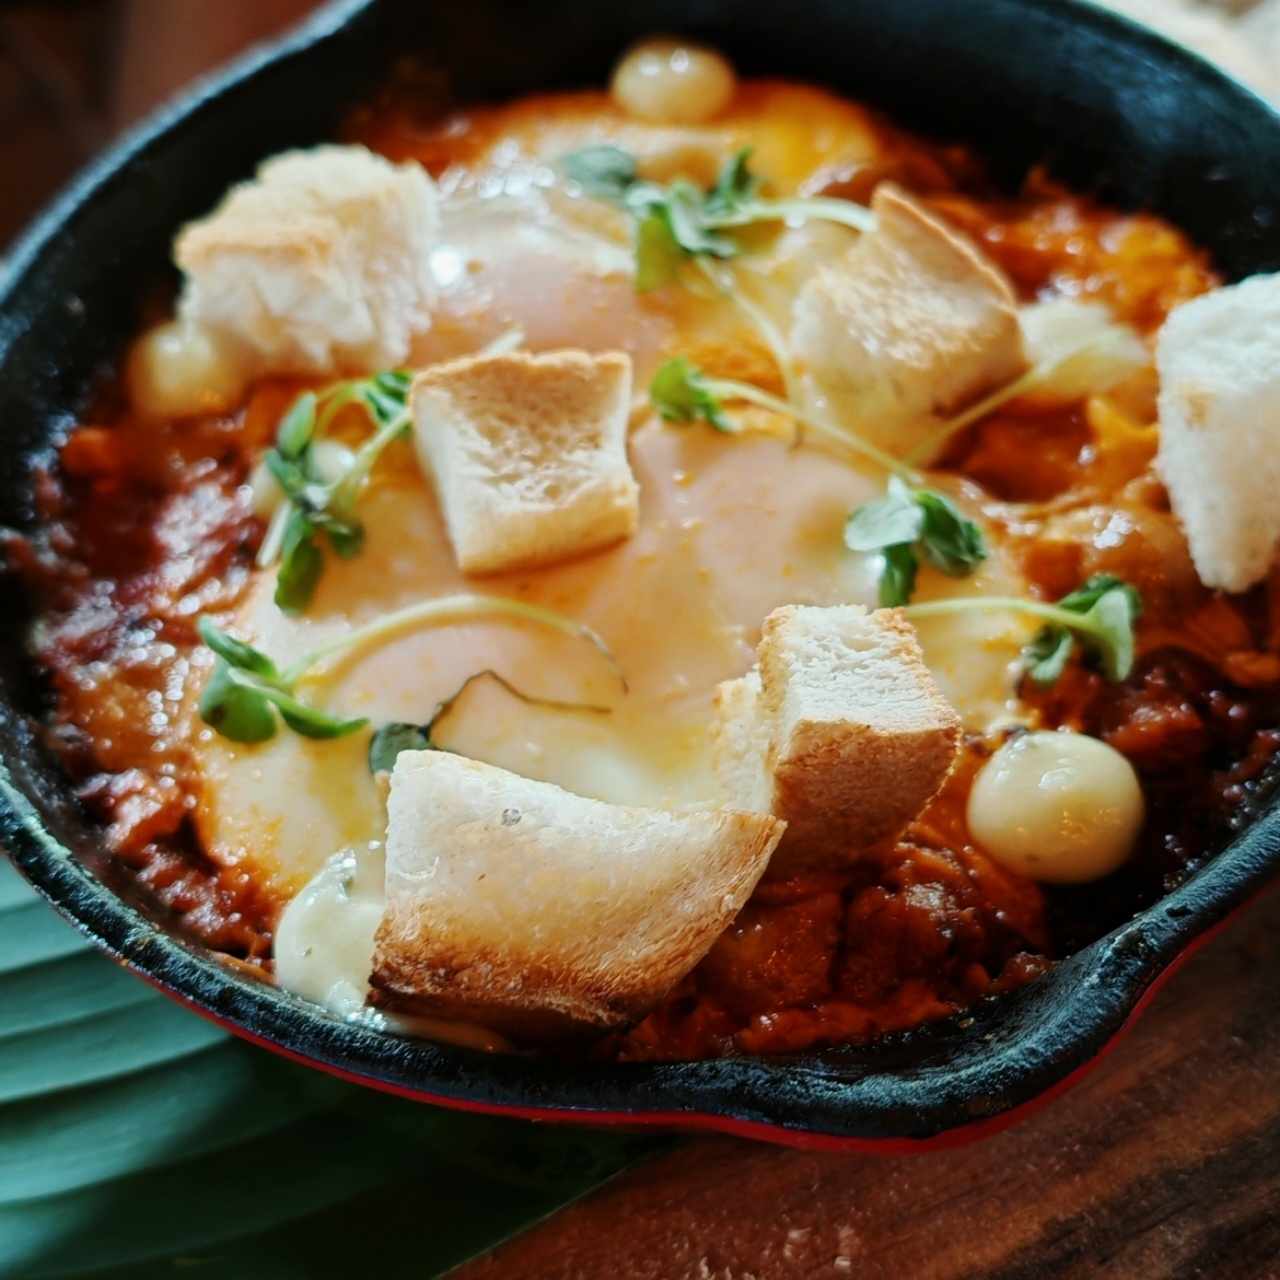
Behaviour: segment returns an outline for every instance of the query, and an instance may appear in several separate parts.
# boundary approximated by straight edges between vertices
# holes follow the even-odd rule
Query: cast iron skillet
[[[632,38],[664,29],[701,37],[727,51],[743,71],[823,81],[915,127],[971,140],[1011,179],[1043,160],[1062,178],[1122,205],[1158,210],[1208,246],[1229,278],[1280,268],[1280,116],[1199,60],[1109,14],[1065,0],[795,0],[785,5],[738,0],[652,0],[631,7],[544,0],[536,7],[490,0],[435,4],[342,0],[295,36],[254,55],[154,119],[86,172],[25,237],[0,283],[0,520],[21,525],[31,520],[30,462],[51,443],[135,326],[144,285],[165,277],[170,235],[269,152],[326,138],[348,106],[372,92],[407,51],[422,55],[421,72],[462,100],[511,96],[547,87],[602,84],[612,60]],[[1280,869],[1280,813],[1266,812],[1183,887],[1018,993],[896,1042],[799,1056],[652,1065],[569,1065],[531,1058],[501,1057],[383,1035],[333,1018],[315,1006],[234,971],[135,907],[101,855],[100,841],[32,727],[39,681],[23,658],[24,602],[7,587],[0,657],[0,839],[28,878],[87,934],[149,981],[238,1033],[333,1073],[449,1106],[580,1121],[701,1127],[820,1147],[891,1149],[988,1132],[1063,1086],[1120,1031],[1173,963]]]

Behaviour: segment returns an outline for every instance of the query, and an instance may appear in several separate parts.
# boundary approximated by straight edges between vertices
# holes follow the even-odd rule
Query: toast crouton
[[[792,338],[794,354],[807,373],[811,390],[828,400],[859,434],[888,451],[906,456],[937,426],[934,415],[949,413],[1024,371],[1026,363],[1015,298],[1007,278],[974,245],[892,184],[880,183],[870,204],[877,217],[877,229],[862,236],[838,264],[820,269],[801,289],[794,304]]]
[[[898,610],[867,611],[859,605],[824,607],[789,606],[775,610],[764,623],[757,672],[719,686],[715,765],[729,803],[773,813],[789,824],[768,871],[771,878],[812,870],[845,867],[865,848],[896,838],[937,792],[952,766],[960,742],[960,718],[940,693],[924,663],[912,626]]]
[[[768,723],[761,711],[762,685],[758,667],[739,678],[721,682],[714,692],[713,732],[716,775],[723,794],[734,807],[750,811],[769,813],[773,810],[774,798],[773,778],[769,768],[770,744]]]
[[[760,877],[785,824],[767,815],[724,811],[675,812],[611,805],[443,751],[402,752],[392,772],[387,840],[386,909],[375,940],[372,986],[404,1008],[486,1025],[523,1039],[624,1026],[639,1019],[699,961],[743,905]]]
[[[630,357],[620,352],[597,354],[570,350],[539,354],[515,353],[465,358],[426,370],[413,383],[412,402],[417,449],[424,469],[433,475],[459,568],[468,573],[487,573],[543,565],[605,546],[633,533],[638,523],[638,489],[627,458],[626,441],[632,377]]]
[[[1241,592],[1266,576],[1280,540],[1280,290],[1280,275],[1265,275],[1208,293],[1174,309],[1158,334],[1156,359],[1160,380],[1159,403],[1160,440],[1157,466],[1186,536],[1197,572],[1206,587]]]
[[[437,195],[432,180],[418,163],[395,165],[359,146],[325,146],[275,156],[261,164],[254,179],[234,187],[211,214],[184,227],[175,243],[175,260],[187,276],[179,307],[184,317],[236,335],[257,355],[263,372],[304,374],[357,373],[395,366],[407,358],[412,334],[429,329],[434,287],[427,258],[440,228]]]

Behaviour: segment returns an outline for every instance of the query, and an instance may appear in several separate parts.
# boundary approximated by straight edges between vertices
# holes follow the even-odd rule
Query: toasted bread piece
[[[718,692],[717,770],[729,803],[766,810],[787,821],[788,827],[769,867],[770,878],[848,865],[867,847],[896,838],[937,792],[953,764],[960,738],[960,719],[937,688],[924,662],[912,627],[899,610],[868,610],[853,605],[828,607],[788,606],[775,610],[764,623],[757,673],[721,685]]]
[[[891,183],[880,183],[870,204],[877,217],[877,229],[862,236],[838,264],[820,269],[800,291],[794,304],[792,336],[794,354],[806,370],[811,390],[827,400],[862,435],[887,450],[906,455],[936,427],[935,415],[950,412],[1021,373],[1027,367],[1014,295],[1008,280],[973,244]]]
[[[1157,465],[1190,547],[1197,573],[1206,586],[1239,593],[1265,577],[1273,560],[1280,535],[1280,328],[1280,275],[1265,275],[1213,291],[1173,309],[1158,335],[1156,359],[1160,380],[1159,400],[1160,440]]]
[[[762,873],[785,824],[767,815],[725,811],[676,812],[611,805],[444,751],[402,752],[392,773],[387,841],[386,910],[375,941],[373,986],[405,1007],[497,1028],[522,1039],[623,1026],[638,1019],[698,962],[745,902]]]
[[[438,235],[439,219],[436,190],[425,170],[415,162],[395,165],[360,146],[323,146],[274,156],[260,166],[254,179],[234,187],[211,214],[184,227],[175,243],[175,260],[187,276],[179,306],[182,316],[235,335],[255,351],[264,372],[310,374],[371,371],[400,364],[408,356],[411,334],[429,329],[434,287],[427,256]]]
[[[742,677],[720,683],[714,693],[713,746],[716,774],[723,794],[734,807],[749,811],[769,813],[773,811],[774,789],[769,763],[771,746],[768,722],[761,710],[762,685],[758,667]]]
[[[569,350],[539,354],[515,353],[465,358],[426,370],[413,382],[412,401],[417,448],[425,470],[432,472],[459,567],[467,573],[487,573],[546,564],[610,544],[635,532],[638,519],[638,489],[625,452],[632,377],[630,357],[620,352],[597,354]]]

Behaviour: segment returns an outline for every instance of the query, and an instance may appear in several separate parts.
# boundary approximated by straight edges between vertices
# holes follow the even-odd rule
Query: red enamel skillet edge
[[[99,945],[156,986],[243,1037],[300,1061],[373,1087],[459,1109],[597,1124],[715,1130],[817,1149],[898,1151],[972,1139],[1005,1126],[1067,1087],[1143,1008],[1159,979],[1280,869],[1280,816],[1267,812],[1181,888],[1020,992],[972,1010],[966,1018],[858,1050],[673,1064],[574,1065],[540,1058],[496,1056],[392,1036],[342,1021],[303,1000],[235,972],[211,954],[169,933],[88,869],[102,864],[99,836],[79,812],[29,724],[31,674],[21,665],[21,602],[15,600],[0,663],[0,841],[33,885]],[[247,171],[241,158],[328,135],[341,104],[358,99],[382,74],[394,5],[348,0],[270,49],[259,51],[135,133],[79,179],[19,245],[0,284],[0,417],[22,456],[48,444],[54,425],[83,394],[87,370],[111,358],[133,322],[113,315],[114,334],[92,320],[129,304],[138,277],[121,278],[131,253],[127,212],[150,193],[172,226],[207,206],[228,181],[220,170]],[[1213,192],[1222,211],[1219,257],[1233,274],[1272,268],[1270,239],[1253,234],[1280,206],[1280,191],[1250,192],[1241,157],[1280,156],[1280,123],[1261,103],[1199,62],[1109,16],[1059,0],[1038,6],[1018,0],[965,5],[966,33],[938,52],[946,4],[919,0],[907,31],[944,82],[948,56],[968,76],[986,48],[1042,39],[1035,73],[1043,83],[1047,59],[1086,59],[1097,74],[1099,48],[1180,87],[1197,112],[1213,106],[1217,140],[1224,118],[1236,131]],[[780,65],[786,62],[759,5],[744,3],[652,5],[639,29],[608,29],[582,47],[583,83],[601,80],[609,52],[652,27],[701,31],[731,50],[754,21]],[[868,50],[858,83],[868,82],[902,36],[879,5],[810,5],[814,25],[859,24],[884,47]],[[298,105],[299,87],[319,83],[331,89],[329,119]],[[4,473],[0,461],[0,501],[22,519],[21,476]],[[1168,166],[1176,169],[1196,149],[1194,129]],[[558,48],[549,70],[577,74],[571,58]],[[582,7],[552,3],[542,15],[554,30],[556,14]],[[473,15],[504,5],[468,4]],[[441,6],[456,23],[460,6]],[[535,52],[521,32],[521,55]]]

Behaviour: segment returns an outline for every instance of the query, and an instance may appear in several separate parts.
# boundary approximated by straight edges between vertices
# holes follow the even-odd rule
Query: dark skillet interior
[[[434,5],[347,0],[294,38],[199,92],[106,157],[69,192],[20,246],[0,287],[0,521],[20,525],[30,520],[30,459],[49,445],[134,328],[145,287],[165,277],[171,233],[267,153],[328,137],[347,108],[374,90],[407,51],[457,100],[504,97],[550,87],[601,84],[617,52],[635,37],[663,30],[699,36],[726,50],[742,70],[825,82],[917,129],[971,141],[1012,182],[1035,162],[1117,204],[1157,210],[1211,248],[1229,278],[1280,268],[1280,117],[1208,66],[1110,15],[1062,0],[814,0],[782,6],[743,0],[649,0],[643,7],[548,0],[536,6],[485,0]],[[479,1054],[371,1033],[235,972],[159,928],[112,890],[99,841],[31,727],[40,682],[23,660],[24,602],[8,589],[0,654],[0,748],[11,777],[0,794],[0,835],[24,872],[86,931],[137,968],[212,1013],[308,1058],[395,1086],[488,1107],[693,1114],[855,1139],[929,1137],[1027,1102],[1084,1063],[1119,1028],[1156,975],[1186,946],[1260,888],[1280,863],[1280,813],[1267,813],[1178,891],[1016,994],[899,1042],[792,1058],[595,1067]]]

